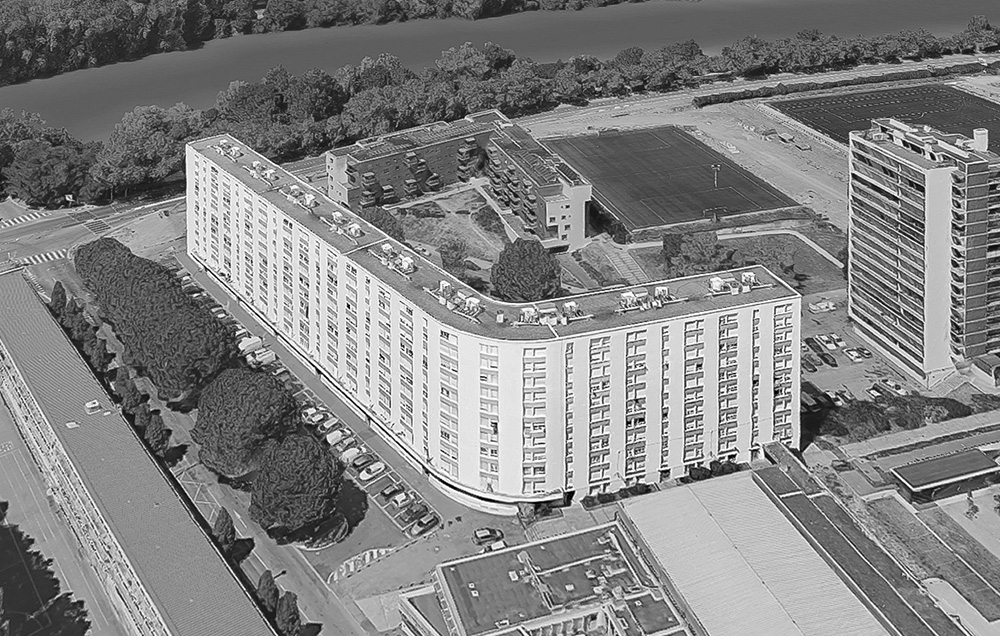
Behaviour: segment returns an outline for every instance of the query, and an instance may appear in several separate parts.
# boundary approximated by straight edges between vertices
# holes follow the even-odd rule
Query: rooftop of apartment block
[[[173,636],[198,636],[206,634],[274,635],[273,630],[160,468],[26,280],[18,268],[0,274],[0,340],[82,482],[86,490]]]
[[[525,130],[519,126],[513,125],[501,128],[491,136],[490,142],[499,149],[508,157],[539,187],[558,185],[562,180],[573,186],[586,185],[587,181],[557,155],[541,144]]]
[[[477,335],[512,340],[544,340],[731,309],[750,305],[799,298],[799,294],[763,266],[751,266],[734,270],[659,281],[636,286],[614,286],[595,291],[538,302],[508,303],[476,291],[414,250],[389,236],[315,189],[226,134],[193,142],[189,145],[301,225],[431,315],[458,330],[475,331]]]
[[[498,123],[502,124],[509,123],[508,119],[496,109],[468,115],[461,119],[451,122],[436,122],[384,135],[361,140],[352,145],[330,150],[334,156],[345,156],[357,162],[364,162],[402,152],[416,151],[422,148],[479,134],[491,130],[495,130]]]
[[[436,568],[438,609],[443,609],[443,622],[434,613],[434,607],[424,598],[413,604],[433,624],[445,624],[454,636],[480,636],[518,632],[519,628],[532,632],[546,624],[546,618],[558,619],[577,610],[602,609],[610,620],[615,620],[627,636],[652,636],[683,628],[678,614],[653,574],[641,560],[631,540],[616,522],[585,530],[444,563]]]
[[[959,134],[946,133],[926,125],[913,125],[891,118],[872,119],[871,128],[851,133],[878,145],[882,149],[897,157],[924,169],[940,168],[954,165],[985,162],[989,164],[1000,165],[1000,155],[988,150],[988,130],[984,128],[975,129],[973,139]]]

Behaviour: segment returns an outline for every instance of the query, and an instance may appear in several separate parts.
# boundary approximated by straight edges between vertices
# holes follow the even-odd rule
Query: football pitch
[[[593,184],[593,197],[632,230],[702,220],[710,209],[722,216],[794,206],[796,202],[730,160],[673,125],[653,129],[543,140],[544,144],[559,155]]]
[[[928,84],[924,85],[768,102],[772,108],[841,143],[847,144],[849,132],[869,129],[872,118],[895,118],[909,124],[925,124],[947,133],[959,133],[971,138],[974,128],[987,128],[990,132],[990,150],[1000,151],[1000,105],[944,84]]]

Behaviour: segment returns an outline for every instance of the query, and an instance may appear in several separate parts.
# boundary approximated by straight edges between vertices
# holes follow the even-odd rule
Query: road
[[[600,120],[607,125],[615,125],[606,123],[610,111],[618,110],[625,114],[632,112],[644,112],[691,108],[691,100],[696,97],[722,92],[746,90],[783,83],[787,85],[805,82],[830,81],[860,77],[880,76],[887,73],[922,69],[975,62],[981,58],[991,63],[1000,60],[1000,54],[984,55],[957,55],[937,60],[923,61],[905,61],[899,64],[884,64],[863,66],[852,69],[807,76],[788,74],[779,75],[763,80],[748,81],[742,80],[714,84],[704,87],[650,96],[638,96],[621,99],[614,98],[595,100],[586,106],[578,107],[564,105],[552,111],[519,119],[517,123],[531,131],[543,136],[558,133],[580,132],[587,122]],[[627,125],[627,119],[622,119],[622,123]]]

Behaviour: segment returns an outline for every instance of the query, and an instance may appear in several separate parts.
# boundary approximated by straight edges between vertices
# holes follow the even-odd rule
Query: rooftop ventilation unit
[[[78,423],[74,421],[69,421],[64,425],[69,429],[74,429],[79,427]]]
[[[742,285],[749,286],[753,286],[758,284],[757,278],[755,273],[751,271],[747,271],[742,273],[741,277],[741,281]]]
[[[362,231],[361,226],[357,223],[352,223],[347,227],[346,232],[349,236],[353,238],[357,238],[362,235]]]
[[[93,415],[100,412],[102,409],[100,402],[97,400],[91,400],[85,404],[85,412],[89,415]]]

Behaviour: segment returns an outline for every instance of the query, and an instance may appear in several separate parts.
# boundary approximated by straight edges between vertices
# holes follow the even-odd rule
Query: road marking
[[[187,195],[182,195],[167,200],[159,201],[132,208],[132,210],[141,210],[161,205],[177,202],[185,199]]]
[[[61,259],[66,258],[68,252],[67,248],[58,250],[47,252],[17,259],[21,263],[27,265],[35,265]]]
[[[111,226],[101,219],[92,219],[94,220],[89,220],[84,223],[85,228],[94,234],[99,236],[102,234],[111,230]]]
[[[39,211],[5,220],[0,223],[0,229],[22,224],[32,220],[49,216],[54,213],[50,211]]]

